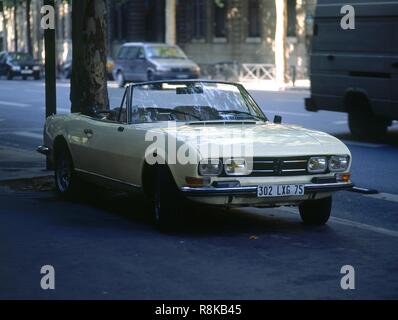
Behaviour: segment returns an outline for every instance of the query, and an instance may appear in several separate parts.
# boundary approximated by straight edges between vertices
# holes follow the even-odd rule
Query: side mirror
[[[282,122],[282,117],[278,115],[275,115],[273,122],[276,124],[281,124]]]

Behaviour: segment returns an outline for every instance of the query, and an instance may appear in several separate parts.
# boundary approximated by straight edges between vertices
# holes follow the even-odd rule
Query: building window
[[[227,36],[227,0],[215,0],[214,3],[214,37],[217,38],[226,38]]]
[[[258,0],[248,0],[248,37],[253,38],[261,37],[260,36],[260,1]]]
[[[297,15],[296,4],[296,0],[287,0],[287,18],[288,22],[287,29],[287,36],[290,37],[296,37],[296,21]]]
[[[193,18],[192,23],[192,39],[204,39],[205,37],[205,3],[204,5],[205,0],[193,0],[192,7],[192,14]]]

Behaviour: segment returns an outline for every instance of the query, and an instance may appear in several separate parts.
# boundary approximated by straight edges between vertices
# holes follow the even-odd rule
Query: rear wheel
[[[147,75],[147,80],[148,82],[153,81],[154,81],[154,76],[152,71],[150,70],[148,70]]]
[[[14,76],[12,71],[10,71],[12,70],[8,71],[7,76],[7,80],[13,80],[13,78]]]
[[[156,169],[153,203],[153,212],[156,225],[161,231],[168,231],[177,230],[181,222],[182,212],[185,206],[185,199],[180,195],[170,171],[167,166],[158,166]]]
[[[369,103],[366,98],[360,97],[356,97],[352,102],[349,110],[348,117],[349,127],[351,132],[355,137],[364,139],[368,138],[372,138],[377,139],[382,138],[386,135],[388,127],[390,123],[387,119],[375,115],[372,111]]]
[[[56,188],[58,192],[61,196],[68,197],[72,196],[76,194],[78,190],[79,184],[78,178],[74,170],[73,163],[70,153],[67,147],[62,147],[62,149],[57,152],[55,159],[55,182]]]
[[[27,76],[22,76],[22,80],[27,80]]]
[[[326,224],[330,217],[332,205],[332,197],[328,197],[322,199],[305,201],[299,205],[299,209],[300,215],[304,224],[309,225],[322,225]]]

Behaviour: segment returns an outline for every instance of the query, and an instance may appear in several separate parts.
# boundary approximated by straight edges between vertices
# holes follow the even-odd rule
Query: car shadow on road
[[[311,227],[303,225],[299,216],[291,212],[285,212],[282,208],[277,210],[268,208],[260,209],[247,208],[229,209],[201,205],[196,203],[190,203],[180,218],[178,226],[168,233],[169,235],[186,236],[198,238],[212,236],[234,236],[238,234],[243,234],[256,241],[256,235],[266,234],[270,235],[283,233],[288,234],[313,233],[324,232],[332,229],[328,226],[316,227]],[[150,200],[145,197],[141,192],[131,193],[116,193],[100,188],[95,187],[80,195],[73,203],[92,208],[98,209],[106,214],[115,215],[131,223],[134,228],[143,226],[157,232],[152,215],[152,209]]]

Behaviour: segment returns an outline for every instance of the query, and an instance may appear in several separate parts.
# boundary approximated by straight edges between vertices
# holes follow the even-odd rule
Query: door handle
[[[398,62],[394,62],[393,64],[392,62],[392,67],[397,68],[398,68]]]
[[[124,131],[124,127],[120,126],[119,128],[118,126],[118,130],[119,132],[123,132]]]
[[[89,135],[93,135],[93,131],[90,129],[84,129],[84,134]]]

